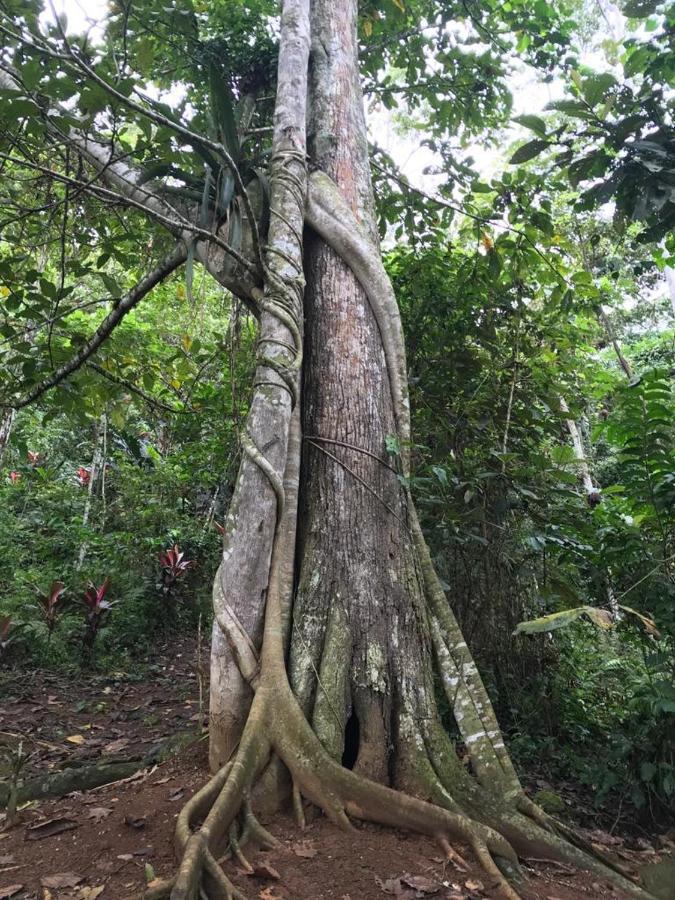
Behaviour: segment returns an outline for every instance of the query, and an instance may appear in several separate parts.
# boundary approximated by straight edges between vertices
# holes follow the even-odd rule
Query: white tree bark
[[[106,431],[106,413],[103,413],[94,428],[94,447],[87,488],[87,495],[83,512],[82,525],[84,530],[88,529],[96,486],[104,462],[103,455],[104,436]],[[75,570],[80,571],[84,564],[89,544],[86,537],[82,542],[79,550]]]
[[[10,408],[5,408],[0,415],[0,465],[2,460],[10,438],[14,422],[15,414],[15,410]]]
[[[566,426],[570,437],[575,458],[579,465],[579,469],[582,482],[588,498],[597,498],[600,492],[598,487],[594,483],[586,455],[581,435],[578,427],[575,421],[570,418],[566,418]],[[569,413],[569,408],[564,398],[560,396],[559,400],[562,413]]]

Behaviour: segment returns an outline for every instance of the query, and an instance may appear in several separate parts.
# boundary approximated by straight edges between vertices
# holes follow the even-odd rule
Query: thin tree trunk
[[[570,418],[566,418],[566,425],[571,441],[575,459],[579,465],[579,469],[582,482],[587,495],[589,504],[594,505],[599,502],[600,494],[599,488],[595,485],[588,462],[582,438],[578,427],[575,421]],[[564,397],[560,396],[559,401],[562,413],[569,413],[569,408]]]
[[[104,412],[94,426],[94,448],[90,470],[85,503],[82,520],[82,527],[85,532],[89,525],[95,492],[98,479],[102,467],[104,438],[107,424],[106,414]],[[79,572],[84,564],[90,542],[85,538],[80,545],[75,570]]]
[[[632,369],[628,361],[624,355],[619,341],[615,334],[610,321],[603,309],[599,306],[598,311],[598,318],[608,338],[612,344],[617,359],[627,378],[631,379],[633,374]]]
[[[15,417],[15,410],[10,408],[5,408],[0,416],[0,465],[2,460],[10,439]]]
[[[675,317],[675,269],[666,266],[665,273],[666,282],[673,314]]]

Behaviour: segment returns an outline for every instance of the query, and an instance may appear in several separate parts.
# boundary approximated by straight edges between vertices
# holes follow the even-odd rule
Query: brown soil
[[[198,737],[197,679],[192,664],[196,654],[189,643],[172,649],[170,664],[159,665],[142,681],[65,679],[38,673],[11,679],[5,686],[0,731],[22,734],[34,751],[30,774],[100,757],[113,741],[124,741],[123,754],[146,756],[148,749],[173,732],[192,730],[197,740],[187,750],[124,781],[65,798],[33,803],[22,810],[14,827],[0,833],[0,900],[10,897],[22,900],[126,900],[142,891],[147,879],[171,875],[175,865],[172,843],[175,819],[183,803],[206,779],[206,739]],[[341,832],[319,815],[302,832],[285,816],[266,824],[282,846],[267,852],[251,849],[247,854],[257,873],[251,876],[231,861],[225,864],[228,875],[253,900],[373,900],[427,898],[466,900],[497,896],[483,872],[475,865],[466,847],[455,848],[470,864],[466,873],[443,861],[436,845],[426,838],[358,823],[352,833]],[[527,882],[520,889],[526,899],[575,900],[582,898],[619,898],[618,892],[596,878],[547,861],[526,861]],[[654,850],[632,851],[616,844],[612,849],[634,865],[657,860]],[[76,734],[84,739],[81,743],[66,740]]]
[[[120,671],[102,675],[94,673],[67,675],[36,671],[9,671],[0,673],[0,733],[16,735],[24,742],[24,752],[30,754],[23,772],[25,778],[75,765],[85,765],[108,758],[133,759],[147,756],[154,749],[159,750],[166,740],[177,734],[196,733],[200,726],[199,697],[196,663],[195,641],[189,637],[173,643],[163,656],[150,661],[142,679]],[[204,703],[208,703],[208,689],[205,685]],[[203,650],[208,660],[208,646]]]

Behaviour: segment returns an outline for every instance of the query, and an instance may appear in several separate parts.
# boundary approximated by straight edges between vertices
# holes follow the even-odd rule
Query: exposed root
[[[177,819],[175,835],[175,846],[178,857],[182,856],[192,834],[192,824],[196,819],[205,817],[223,787],[233,764],[229,763],[222,767],[183,807]]]
[[[140,894],[134,896],[131,900],[162,900],[169,897],[176,878],[164,880],[156,880],[152,883]]]
[[[461,872],[469,872],[469,867],[464,859],[451,845],[444,837],[440,841],[441,847],[445,853],[446,859],[453,863],[454,866]]]
[[[237,827],[236,823],[232,823],[229,830],[229,853],[234,856],[240,864],[247,872],[251,873],[254,871],[253,867],[243,853],[239,840]]]
[[[498,867],[485,844],[480,841],[474,841],[471,846],[474,853],[481,866],[493,880],[494,886],[498,887],[502,896],[508,900],[519,900],[519,895],[515,890],[508,882]]]
[[[294,815],[297,826],[302,830],[306,827],[306,823],[302,799],[301,793],[296,782],[294,780],[292,791],[292,799]]]
[[[205,872],[205,881],[206,883],[200,892],[206,898],[216,900],[247,900],[244,894],[230,882],[213,856],[208,850],[205,850],[204,856]]]
[[[260,823],[252,811],[250,800],[247,796],[243,802],[242,808],[243,828],[242,834],[240,840],[240,845],[245,846],[249,841],[253,841],[259,845],[262,849],[272,849],[280,846],[280,842]]]

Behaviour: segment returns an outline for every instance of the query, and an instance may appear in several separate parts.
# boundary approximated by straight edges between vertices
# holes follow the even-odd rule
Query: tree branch
[[[137,200],[130,195],[124,195],[90,181],[84,182],[24,158],[14,156],[0,152],[0,158],[45,174],[60,182],[85,188],[99,198],[121,203],[140,210],[163,224],[175,236],[181,237],[188,244],[192,235],[207,243],[212,242],[221,249],[252,275],[259,275],[255,265],[224,241],[215,233],[195,225],[181,215],[179,211],[169,205],[165,204],[177,218],[172,218]]]
[[[178,415],[193,414],[194,410],[189,408],[181,409],[170,405],[153,397],[148,393],[126,379],[108,370],[94,362],[88,361],[85,366],[109,381],[138,396],[151,406],[159,410]]]
[[[17,409],[27,406],[68,377],[85,363],[98,349],[122,320],[143,298],[153,288],[162,281],[185,261],[187,254],[185,247],[181,244],[152,271],[137,283],[100,324],[94,333],[77,353],[23,397],[11,403],[3,403],[2,406]]]

